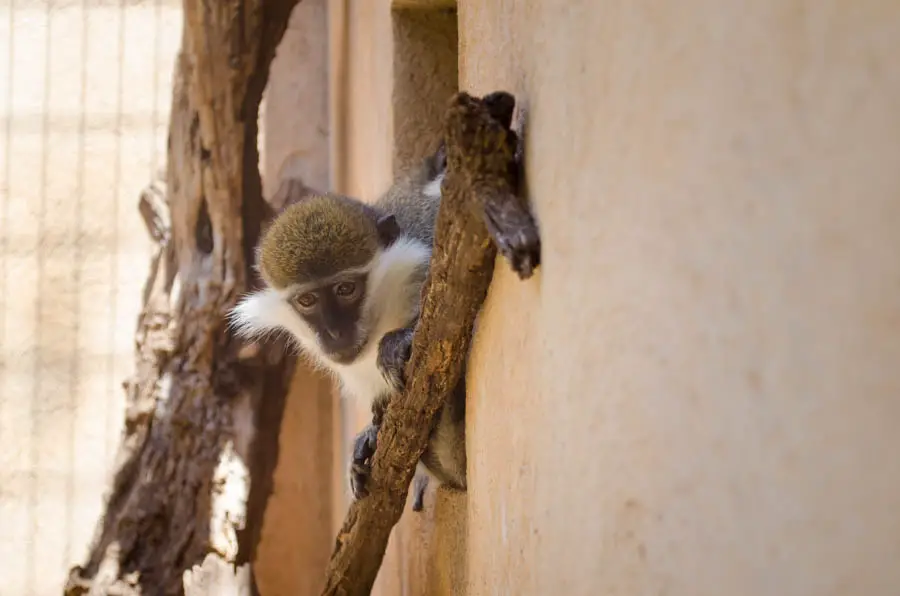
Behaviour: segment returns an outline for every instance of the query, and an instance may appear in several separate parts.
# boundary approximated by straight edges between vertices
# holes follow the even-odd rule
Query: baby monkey
[[[409,354],[412,331],[419,314],[422,286],[428,273],[436,218],[446,166],[443,143],[436,152],[396,180],[390,189],[373,204],[337,194],[311,195],[287,207],[264,232],[257,251],[257,267],[266,287],[243,298],[229,315],[238,333],[246,337],[258,337],[277,332],[288,332],[307,359],[337,377],[342,393],[371,404],[374,420],[354,441],[350,477],[351,492],[357,500],[367,494],[366,486],[379,428],[389,397],[404,388],[403,372]],[[420,461],[415,484],[413,510],[421,511],[428,473],[441,483],[460,490],[466,489],[465,414],[465,390],[463,382],[436,418],[427,449]]]

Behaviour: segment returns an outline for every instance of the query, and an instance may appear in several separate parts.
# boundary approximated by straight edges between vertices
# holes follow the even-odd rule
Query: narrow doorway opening
[[[395,176],[425,156],[436,147],[442,124],[445,106],[450,97],[458,91],[459,52],[458,43],[458,23],[456,2],[445,0],[395,0],[392,11],[394,76],[392,105],[394,142],[393,171]]]

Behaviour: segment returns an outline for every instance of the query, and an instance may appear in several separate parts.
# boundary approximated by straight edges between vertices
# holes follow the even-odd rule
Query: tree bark
[[[184,1],[184,31],[176,67],[169,135],[166,185],[159,180],[141,196],[140,210],[158,247],[153,257],[136,334],[136,371],[125,385],[127,396],[126,420],[111,490],[86,563],[71,570],[64,594],[182,594],[185,571],[194,595],[204,584],[200,576],[252,560],[277,453],[278,426],[294,362],[278,344],[251,351],[230,334],[225,315],[248,286],[252,253],[263,223],[272,213],[262,198],[257,149],[258,110],[271,62],[297,0]],[[245,569],[231,574],[230,589],[235,594],[253,593],[252,574]],[[274,427],[254,432],[261,421]],[[206,560],[202,569],[189,571]]]
[[[339,532],[327,573],[323,595],[369,595],[381,564],[391,530],[401,517],[416,464],[425,449],[433,418],[459,380],[468,354],[475,319],[491,281],[497,251],[504,255],[522,279],[530,277],[540,258],[540,241],[535,223],[525,203],[517,197],[517,136],[509,129],[515,101],[510,94],[499,92],[479,100],[460,92],[451,101],[445,117],[444,136],[447,148],[448,168],[442,190],[442,201],[437,220],[430,272],[424,287],[421,316],[415,330],[405,392],[392,398],[380,429],[366,497],[353,503]]]

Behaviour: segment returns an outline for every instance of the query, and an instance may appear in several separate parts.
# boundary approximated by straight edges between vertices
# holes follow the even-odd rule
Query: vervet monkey
[[[263,233],[257,252],[257,268],[267,287],[244,297],[229,315],[239,335],[255,338],[286,330],[310,361],[338,378],[342,392],[373,407],[373,422],[354,441],[350,480],[354,499],[367,495],[365,486],[382,414],[391,395],[403,389],[402,371],[409,354],[410,333],[419,313],[422,286],[428,272],[435,222],[447,163],[443,147],[399,178],[373,205],[338,194],[314,194],[287,207]],[[420,511],[427,480],[422,468],[439,482],[460,490],[466,490],[465,414],[465,380],[437,416],[428,447],[421,459],[415,484],[413,508]]]

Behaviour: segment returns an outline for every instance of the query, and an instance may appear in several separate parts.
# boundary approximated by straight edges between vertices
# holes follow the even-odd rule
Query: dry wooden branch
[[[323,595],[369,595],[383,559],[390,532],[401,516],[416,463],[425,449],[431,421],[460,379],[471,339],[474,321],[485,297],[492,275],[498,247],[523,280],[539,265],[540,245],[537,227],[525,203],[517,197],[516,136],[509,128],[514,106],[512,95],[500,92],[478,99],[461,92],[451,100],[445,118],[444,131],[449,167],[443,186],[443,199],[437,220],[430,274],[423,290],[422,314],[414,334],[406,391],[391,400],[378,436],[378,444],[373,463],[368,496],[352,504],[338,536],[328,569]]]
[[[184,31],[175,76],[167,161],[167,184],[157,183],[142,195],[140,210],[158,247],[152,263],[136,334],[136,372],[126,386],[128,410],[113,484],[85,566],[72,568],[64,594],[120,594],[167,595],[183,593],[182,574],[212,552],[224,562],[241,564],[252,559],[277,453],[277,427],[254,434],[253,424],[235,425],[235,417],[278,425],[294,361],[272,345],[249,357],[241,357],[241,344],[231,335],[224,316],[248,286],[250,258],[264,220],[271,214],[262,197],[256,145],[258,110],[271,62],[297,0],[234,0],[227,2],[184,0]],[[233,582],[252,583],[252,573],[235,574]]]

